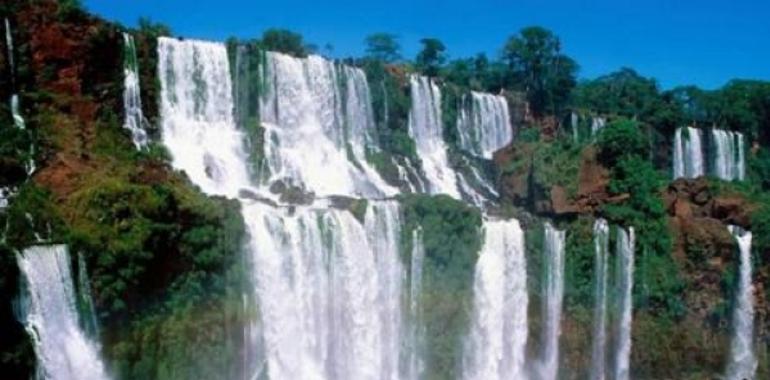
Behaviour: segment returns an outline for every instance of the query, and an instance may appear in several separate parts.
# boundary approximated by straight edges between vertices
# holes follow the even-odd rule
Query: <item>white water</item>
[[[594,269],[595,287],[595,303],[593,317],[593,321],[592,364],[589,378],[593,380],[601,380],[605,379],[606,355],[606,331],[607,289],[607,279],[609,251],[609,227],[607,221],[603,219],[597,219],[594,225],[595,263]]]
[[[171,153],[173,166],[185,172],[206,193],[235,197],[240,189],[249,184],[249,177],[245,165],[247,158],[243,145],[243,135],[236,127],[233,116],[232,90],[227,52],[224,44],[191,40],[181,41],[161,36],[158,40],[158,73],[162,88],[161,95],[162,141]]]
[[[23,277],[25,290],[21,298],[21,319],[33,341],[38,363],[38,378],[49,380],[100,380],[109,378],[99,355],[99,344],[89,339],[80,327],[73,281],[71,274],[69,254],[65,245],[30,247],[18,256],[18,263]]]
[[[754,352],[753,344],[754,340],[754,288],[752,280],[751,246],[752,242],[752,233],[730,225],[730,231],[737,241],[740,254],[738,273],[737,301],[733,314],[733,332],[729,360],[726,373],[726,379],[733,380],[754,379],[757,366],[757,362]]]
[[[616,355],[614,375],[614,380],[626,380],[630,378],[630,356],[632,343],[631,338],[632,320],[633,316],[632,309],[633,299],[632,299],[635,243],[635,237],[634,230],[631,226],[627,231],[621,228],[618,229],[616,252],[616,256],[618,260],[616,287],[618,291],[619,310],[618,315],[616,341],[616,347],[615,349]]]
[[[14,42],[13,41],[12,31],[10,21],[6,18],[4,21],[7,52],[8,61],[10,66],[12,91],[16,91],[15,76]],[[18,94],[14,92],[11,96],[10,101],[10,106],[15,126],[20,129],[25,129],[26,127],[24,118],[21,114]]]
[[[409,117],[409,134],[415,140],[417,152],[423,163],[423,169],[427,178],[429,194],[447,194],[457,199],[461,198],[457,182],[457,176],[454,170],[449,164],[446,144],[443,139],[441,109],[441,92],[437,85],[428,77],[414,75],[410,76],[412,106]]]
[[[457,127],[460,140],[460,147],[467,152],[479,157],[492,160],[494,152],[508,145],[512,140],[513,134],[507,100],[502,96],[476,92],[471,92],[471,96],[463,99],[458,115]]]
[[[744,138],[742,133],[723,130],[712,129],[713,153],[713,165],[714,175],[720,179],[729,180],[743,180],[745,176]]]
[[[299,210],[293,217],[267,207],[254,205],[246,208],[244,214],[250,231],[258,298],[265,323],[268,371],[270,379],[398,379],[401,326],[401,284],[403,273],[398,254],[398,237],[400,233],[397,204],[393,202],[373,203],[367,211],[363,225],[348,212],[335,210]]]
[[[592,136],[594,136],[602,129],[606,126],[606,121],[604,118],[600,117],[593,117],[592,119],[591,132]]]
[[[543,284],[543,290],[544,300],[542,304],[543,325],[542,332],[542,349],[540,359],[537,366],[540,380],[555,380],[558,374],[559,366],[559,340],[561,332],[561,320],[564,289],[564,267],[565,231],[556,229],[549,223],[545,223],[544,255],[545,269],[545,280]]]
[[[572,112],[570,116],[570,120],[572,136],[575,143],[579,142],[579,117],[577,113],[573,112]]]
[[[422,292],[422,272],[424,257],[425,255],[422,234],[422,229],[419,227],[413,230],[411,258],[409,272],[409,290],[407,303],[408,307],[408,321],[406,321],[406,326],[403,330],[405,333],[404,340],[406,348],[404,353],[405,359],[405,368],[402,379],[407,380],[414,380],[421,379],[424,371],[424,364],[422,361],[422,355],[424,335],[424,325],[422,322],[422,308],[420,300]]]
[[[524,244],[524,235],[517,220],[486,220],[484,224],[484,243],[476,265],[473,290],[473,310],[469,336],[465,344],[463,375],[465,380],[526,379],[525,366],[525,352],[528,333],[527,308],[528,301]]]
[[[368,86],[363,70],[335,64],[316,55],[301,59],[278,53],[268,52],[266,58],[265,92],[261,98],[260,107],[261,121],[266,130],[265,153],[271,176],[267,183],[283,180],[321,195],[340,194],[354,196],[379,197],[397,194],[397,189],[387,185],[365,158],[366,149],[376,149],[374,123]]]
[[[141,149],[146,146],[148,139],[144,128],[145,120],[142,110],[142,106],[140,94],[140,88],[137,53],[133,36],[127,33],[123,33],[124,47],[124,83],[123,102],[125,115],[124,122],[124,127],[130,131],[132,136],[132,140],[137,149]]]
[[[673,149],[673,178],[695,178],[705,174],[704,159],[704,153],[702,145],[702,130],[690,127],[681,127],[676,130]]]

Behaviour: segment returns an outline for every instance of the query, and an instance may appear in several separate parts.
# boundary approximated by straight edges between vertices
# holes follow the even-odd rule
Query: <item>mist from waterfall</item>
[[[378,149],[368,84],[362,70],[343,65],[312,55],[306,58],[297,58],[268,51],[265,55],[264,90],[260,102],[260,113],[262,125],[266,131],[265,155],[270,177],[266,182],[270,184],[280,181],[324,195],[338,194],[351,196],[378,197],[395,195],[398,190],[388,185],[366,160],[366,151]]]
[[[592,352],[592,361],[589,378],[592,380],[601,380],[605,379],[606,373],[606,344],[607,306],[609,251],[609,226],[606,220],[602,219],[596,219],[593,229],[595,250],[594,279],[595,283],[594,288],[594,298],[595,302],[593,315]]]
[[[24,250],[17,258],[22,277],[22,291],[19,302],[19,316],[31,338],[38,363],[37,378],[51,380],[105,380],[109,377],[99,353],[100,347],[93,337],[88,335],[81,326],[83,320],[87,323],[92,316],[79,316],[69,254],[66,245],[53,245],[51,246],[35,246]]]
[[[128,33],[123,33],[124,49],[124,80],[123,101],[125,117],[124,118],[124,128],[130,131],[133,142],[137,149],[142,149],[148,144],[148,138],[145,129],[145,120],[142,109],[138,62],[134,37]]]
[[[469,96],[464,96],[458,113],[458,120],[457,124],[460,147],[467,152],[476,156],[487,159],[492,159],[495,152],[512,142],[513,134],[507,100],[504,96],[475,92],[471,92]]]
[[[536,366],[540,380],[556,380],[559,370],[559,340],[561,332],[561,320],[564,291],[564,269],[565,255],[564,257],[566,231],[557,229],[550,223],[544,223],[544,247],[543,251],[545,267],[544,273],[542,310],[543,322],[541,342],[542,346],[539,360]]]
[[[633,300],[632,296],[633,284],[635,237],[634,229],[631,227],[627,230],[619,227],[617,231],[616,252],[617,261],[616,282],[617,298],[619,306],[618,315],[615,351],[616,355],[614,375],[614,380],[626,380],[630,378],[631,333],[633,314],[632,310]]]
[[[681,127],[676,130],[674,139],[673,152],[673,178],[695,178],[705,174],[704,157],[704,152],[702,144],[702,130],[691,127]]]
[[[752,243],[752,233],[735,226],[729,227],[731,233],[737,241],[739,254],[738,281],[736,292],[736,300],[732,318],[732,334],[729,359],[726,372],[726,379],[733,380],[754,379],[757,368],[757,361],[754,351],[754,289],[752,275],[751,251]]]
[[[527,307],[528,303],[527,280],[524,234],[517,220],[485,220],[484,225],[484,243],[476,265],[473,288],[473,309],[469,335],[465,343],[463,365],[463,379],[470,380],[521,379],[526,378],[526,347],[528,335]]]

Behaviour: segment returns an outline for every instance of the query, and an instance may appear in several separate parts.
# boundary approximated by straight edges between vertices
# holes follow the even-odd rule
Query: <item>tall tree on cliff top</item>
[[[377,33],[369,35],[365,39],[366,51],[367,57],[387,63],[392,63],[401,59],[400,49],[401,49],[397,36],[389,33]]]
[[[418,54],[415,60],[415,63],[418,69],[424,74],[432,77],[438,75],[439,70],[446,60],[446,47],[440,40],[433,38],[425,38],[420,41],[423,46],[423,48]]]
[[[502,59],[508,66],[510,84],[521,89],[526,92],[532,111],[539,116],[549,113],[556,114],[562,110],[576,84],[575,77],[579,67],[575,61],[561,52],[561,43],[558,37],[548,30],[541,27],[528,27],[523,29],[516,35],[510,37],[503,48]]]

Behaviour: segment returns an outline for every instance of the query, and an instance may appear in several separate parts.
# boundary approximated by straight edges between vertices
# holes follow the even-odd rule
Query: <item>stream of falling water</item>
[[[544,301],[542,302],[543,316],[542,343],[542,350],[537,368],[540,380],[555,380],[558,374],[559,366],[559,339],[561,331],[561,325],[562,305],[564,293],[564,255],[566,232],[553,227],[550,223],[545,223],[544,254],[545,266],[543,286]]]
[[[726,374],[726,379],[733,380],[753,379],[757,368],[757,363],[753,348],[754,340],[754,289],[752,278],[751,248],[752,244],[752,233],[735,226],[730,226],[730,231],[738,243],[739,253],[737,300],[733,313],[732,325],[733,333],[730,349],[730,354]]]
[[[484,224],[484,243],[476,266],[473,289],[474,304],[469,336],[465,344],[463,375],[465,380],[526,379],[526,346],[528,335],[527,307],[528,300],[524,236],[518,221],[514,220],[486,220]]]
[[[20,303],[20,318],[32,339],[38,363],[37,377],[41,379],[58,380],[105,380],[109,378],[99,352],[99,345],[89,337],[83,329],[78,312],[76,294],[70,266],[70,257],[66,246],[60,245],[37,246],[26,249],[18,257],[18,264],[23,277],[23,286]],[[85,316],[86,321],[91,317]]]
[[[602,380],[605,378],[606,356],[606,321],[607,299],[607,279],[609,252],[609,226],[606,220],[602,219],[597,219],[593,227],[595,250],[595,257],[594,274],[595,288],[594,295],[595,303],[593,317],[593,324],[592,361],[590,373],[590,379],[595,380]]]
[[[142,106],[140,92],[139,71],[138,62],[134,37],[127,33],[123,33],[124,47],[124,84],[123,101],[125,117],[124,120],[124,127],[129,130],[132,136],[132,140],[137,149],[141,149],[147,145],[148,139],[144,126],[145,120],[142,110]]]

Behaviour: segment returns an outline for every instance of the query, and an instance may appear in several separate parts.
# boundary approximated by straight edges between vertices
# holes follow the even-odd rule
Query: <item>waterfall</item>
[[[292,185],[311,190],[320,195],[341,194],[355,196],[378,197],[394,195],[398,191],[387,184],[367,162],[365,156],[367,149],[377,149],[369,88],[363,71],[357,68],[340,65],[316,56],[301,59],[278,53],[268,52],[265,58],[264,92],[260,102],[261,123],[266,130],[265,154],[271,178],[267,182],[286,181]]]
[[[555,229],[550,223],[545,223],[544,253],[545,257],[545,280],[543,284],[544,300],[542,306],[544,319],[542,333],[542,351],[538,365],[539,375],[540,380],[555,380],[558,374],[559,366],[559,346],[562,306],[564,291],[564,253],[566,232]]]
[[[616,254],[618,261],[618,265],[616,287],[618,291],[619,309],[619,320],[617,321],[615,375],[614,380],[626,380],[630,378],[629,366],[631,349],[632,307],[633,301],[632,296],[633,282],[635,239],[634,229],[629,227],[628,231],[618,227]]]
[[[460,200],[456,173],[449,164],[446,145],[443,138],[441,108],[441,93],[439,87],[428,77],[413,75],[410,78],[412,106],[409,117],[409,134],[415,141],[418,154],[423,162],[423,169],[427,178],[430,194],[447,194]]]
[[[245,164],[247,157],[243,144],[243,134],[238,130],[234,121],[232,91],[227,52],[223,44],[191,40],[181,41],[161,36],[158,40],[158,73],[162,89],[161,94],[162,139],[172,156],[172,163],[175,168],[185,171],[192,181],[208,194],[237,196],[239,190],[250,183]]]
[[[484,224],[484,243],[476,265],[473,289],[473,312],[469,335],[465,347],[463,377],[468,380],[520,379],[525,378],[525,352],[528,332],[527,311],[528,299],[524,236],[517,220],[486,220]]]
[[[713,174],[717,177],[724,180],[743,180],[745,176],[744,138],[742,133],[716,129],[712,129],[713,151]]]
[[[402,285],[408,277],[399,255],[401,226],[399,205],[394,201],[370,201],[360,222],[350,211],[321,207],[275,207],[242,198],[242,212],[250,238],[246,248],[255,289],[253,302],[258,305],[260,323],[244,330],[250,344],[259,344],[265,347],[247,347],[246,352],[264,352],[264,365],[257,366],[257,377],[264,370],[270,379],[398,379],[403,377],[402,337],[408,335],[402,317]],[[337,66],[316,56],[302,60],[268,52],[267,82],[274,92],[263,97],[260,105],[266,129],[277,142],[266,150],[273,162],[270,173],[290,176],[288,180],[304,182],[313,191],[376,195],[384,193],[373,177],[360,180],[364,144],[372,144],[368,91],[361,71]],[[253,185],[247,171],[247,155],[244,151],[243,137],[233,120],[233,103],[227,54],[222,44],[161,38],[158,45],[162,95],[163,141],[172,153],[174,167],[185,171],[206,193],[235,197]],[[310,150],[324,144],[325,153],[341,156],[345,161],[327,162],[323,178],[292,156],[295,150]],[[335,178],[336,165],[347,165],[349,172]],[[420,292],[418,277],[411,283],[413,292]],[[354,164],[348,160],[349,154],[362,160]],[[420,273],[421,267],[412,267],[412,274]],[[311,153],[307,160],[319,158]]]
[[[577,113],[573,112],[570,115],[570,119],[571,129],[573,140],[575,143],[579,142],[579,117]]]
[[[757,363],[753,347],[754,313],[754,289],[752,279],[751,246],[752,240],[752,233],[730,225],[730,231],[737,241],[740,254],[738,273],[738,281],[736,306],[733,312],[733,333],[726,378],[732,380],[753,379],[757,368]]]
[[[606,121],[604,118],[600,117],[593,117],[592,120],[591,128],[591,132],[592,136],[596,136],[597,133],[606,126]]]
[[[673,178],[695,178],[705,174],[702,142],[702,130],[690,127],[681,127],[676,130],[675,134],[673,150]]]
[[[605,219],[597,219],[593,227],[595,250],[595,264],[594,268],[595,286],[594,297],[595,295],[595,302],[593,318],[592,366],[591,364],[590,380],[601,380],[605,379],[606,351],[606,320],[607,298],[607,280],[609,248],[609,226]]]
[[[13,92],[10,99],[10,106],[15,126],[20,129],[25,129],[26,127],[25,121],[20,111],[19,97],[16,92],[15,73],[14,45],[12,31],[9,19],[5,18],[4,22],[5,26],[6,43],[8,60],[10,66],[11,78],[11,88]]]
[[[335,210],[298,210],[295,215],[287,215],[266,206],[248,206],[244,213],[249,228],[259,302],[265,323],[268,371],[271,379],[398,379],[401,326],[400,309],[402,269],[399,259],[398,248],[399,225],[397,204],[393,202],[375,202],[368,208],[362,225],[350,212]]]
[[[511,143],[513,135],[507,101],[505,97],[501,96],[476,92],[471,92],[470,97],[464,97],[459,111],[457,124],[460,147],[469,153],[482,158],[493,159],[493,153]]]
[[[20,317],[32,339],[38,362],[38,371],[37,378],[55,380],[100,380],[109,378],[99,354],[99,344],[90,339],[80,326],[75,291],[70,266],[70,257],[65,245],[37,246],[26,249],[18,257],[18,262],[23,278],[23,291],[20,302]]]
[[[143,114],[140,93],[140,81],[138,67],[138,62],[134,37],[127,33],[123,33],[124,47],[124,84],[123,101],[125,116],[124,123],[124,127],[130,131],[132,136],[132,140],[137,149],[145,147],[148,141],[147,135],[144,128],[145,123],[145,119]]]
[[[411,258],[409,273],[410,286],[408,296],[408,325],[404,330],[408,335],[404,336],[404,341],[407,348],[405,353],[406,357],[405,362],[406,367],[401,378],[407,380],[416,380],[422,378],[422,373],[424,369],[424,365],[421,360],[422,345],[424,333],[424,326],[421,322],[422,318],[422,313],[420,301],[420,297],[422,293],[422,268],[425,255],[422,234],[422,229],[419,227],[413,231]]]

